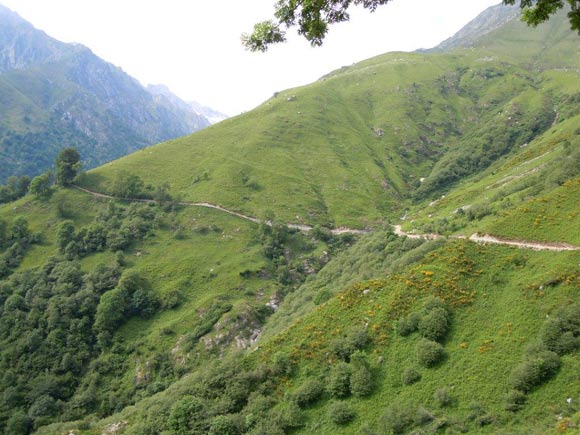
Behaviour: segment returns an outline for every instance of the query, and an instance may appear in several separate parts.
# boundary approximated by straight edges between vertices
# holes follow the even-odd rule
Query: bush
[[[354,369],[350,379],[350,390],[353,395],[357,397],[365,397],[371,394],[374,388],[374,384],[372,374],[368,367],[361,366],[361,367]]]
[[[320,381],[313,379],[305,381],[292,395],[291,398],[293,402],[297,404],[301,409],[316,402],[322,395],[324,391],[323,385]]]
[[[369,342],[367,331],[363,328],[357,327],[352,329],[343,337],[333,340],[331,344],[331,350],[336,356],[344,361],[349,361],[351,356],[355,351],[364,349]]]
[[[512,372],[510,376],[510,384],[515,389],[524,392],[528,392],[543,382],[554,374],[558,369],[560,365],[560,358],[556,353],[549,351],[542,351],[534,356],[530,356],[517,366]]]
[[[418,327],[421,317],[419,313],[414,312],[398,320],[397,325],[397,331],[400,336],[405,337],[411,334],[416,331],[417,331]]]
[[[352,373],[350,379],[350,390],[353,395],[357,397],[365,397],[371,394],[374,388],[374,383],[372,374],[367,357],[363,352],[357,351],[352,356],[351,367],[352,365]]]
[[[580,304],[574,304],[560,310],[556,315],[546,320],[540,333],[540,341],[545,345],[547,349],[561,355],[567,354],[580,346]]]
[[[414,425],[417,408],[410,403],[398,404],[400,403],[393,403],[385,412],[381,417],[380,424],[386,433],[391,432],[395,434],[400,434],[405,432]]]
[[[414,368],[407,368],[403,373],[402,377],[402,381],[404,385],[409,385],[413,384],[417,382],[421,379],[421,374]]]
[[[522,409],[526,402],[526,394],[518,390],[511,390],[506,397],[506,403],[505,407],[506,411],[511,412],[517,412]]]
[[[445,352],[441,344],[424,338],[419,342],[417,343],[416,350],[417,359],[420,365],[427,367],[431,367],[435,365],[441,361],[445,357]]]
[[[341,402],[337,402],[331,404],[328,411],[328,415],[332,422],[338,425],[342,425],[346,424],[350,422],[355,418],[356,414],[346,403]]]
[[[440,388],[435,391],[433,396],[434,400],[437,405],[438,406],[442,408],[448,406],[452,403],[452,398],[449,389],[445,387],[441,388]]]
[[[191,396],[185,396],[173,404],[170,411],[167,422],[169,428],[174,435],[198,435],[206,434],[208,428],[206,422],[206,411],[203,401],[197,397]]]
[[[446,308],[438,307],[431,310],[424,316],[420,320],[418,326],[419,333],[424,337],[430,340],[437,341],[441,341],[446,335],[450,327],[449,314]]]
[[[240,433],[233,419],[227,416],[220,415],[213,418],[210,424],[208,435],[235,435]]]
[[[446,304],[441,298],[433,296],[429,297],[429,299],[428,297],[423,306],[423,309],[424,313],[428,313],[432,311],[432,310],[439,309],[439,308],[447,310],[447,308]]]
[[[327,391],[332,397],[339,398],[347,397],[350,393],[350,388],[351,368],[346,362],[340,362],[332,367],[327,380]]]

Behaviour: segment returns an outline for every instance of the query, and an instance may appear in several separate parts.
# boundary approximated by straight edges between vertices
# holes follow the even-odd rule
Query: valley
[[[83,171],[73,164],[70,181],[33,188],[0,207],[0,433],[15,435],[116,435],[453,434],[575,434],[580,430],[580,208],[580,43],[563,12],[536,28],[525,27],[510,8],[496,6],[473,21],[455,38],[428,52],[389,53],[331,72],[310,85],[278,92],[255,109],[191,134],[146,147],[98,167]],[[12,179],[11,191],[20,191],[19,179]]]

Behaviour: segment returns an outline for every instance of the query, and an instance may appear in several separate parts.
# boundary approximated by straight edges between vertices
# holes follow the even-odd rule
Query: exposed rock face
[[[520,8],[518,4],[510,6],[499,4],[487,9],[467,24],[454,35],[428,51],[442,52],[451,50],[455,48],[466,48],[471,46],[483,36],[497,29],[508,22],[517,18],[520,14]]]
[[[51,167],[58,152],[64,147],[73,146],[80,150],[85,167],[92,167],[127,154],[145,146],[185,135],[210,125],[208,119],[192,110],[189,104],[168,92],[162,94],[150,91],[119,68],[102,60],[82,45],[61,43],[40,31],[11,11],[0,5],[0,93],[3,97],[0,101],[0,156],[0,182],[12,175],[28,174],[33,176]]]

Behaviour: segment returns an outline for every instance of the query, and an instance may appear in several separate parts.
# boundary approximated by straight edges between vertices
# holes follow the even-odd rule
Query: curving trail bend
[[[573,251],[580,250],[579,246],[572,245],[565,243],[554,243],[504,239],[485,234],[475,233],[468,237],[460,235],[453,236],[449,236],[450,239],[465,239],[476,243],[505,245],[526,249],[546,251]],[[193,207],[202,207],[217,210],[257,224],[263,223],[260,219],[227,209],[215,204],[204,202],[175,202],[179,205]],[[157,203],[158,201],[150,199],[126,198],[117,197],[90,190],[76,185],[72,185],[74,188],[98,198],[121,200],[146,203]],[[445,236],[433,233],[421,234],[403,232],[401,225],[393,225],[393,231],[396,235],[415,239],[432,240],[443,239]],[[340,227],[331,230],[332,234],[336,235],[345,234],[366,234],[371,232],[371,230],[361,230],[344,227]],[[292,229],[296,229],[300,231],[307,232],[312,230],[313,226],[302,224],[293,224],[291,223],[286,225]],[[265,224],[271,226],[273,222],[265,221]]]

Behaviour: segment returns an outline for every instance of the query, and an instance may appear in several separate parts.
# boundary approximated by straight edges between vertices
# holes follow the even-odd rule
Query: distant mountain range
[[[119,68],[103,60],[82,45],[63,43],[38,30],[15,13],[0,5],[0,182],[11,175],[35,175],[51,167],[55,157],[63,147],[74,146],[80,151],[85,167],[90,168],[119,157],[149,145],[188,134],[208,126],[214,120],[226,117],[208,109],[204,111],[181,100],[164,87],[154,86],[146,88]]]

